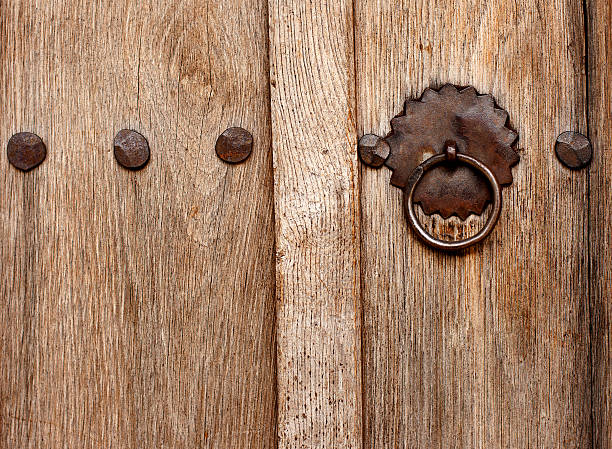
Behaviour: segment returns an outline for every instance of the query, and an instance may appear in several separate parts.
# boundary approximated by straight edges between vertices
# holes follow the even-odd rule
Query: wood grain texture
[[[267,51],[267,8],[263,0],[209,1],[1,1],[0,11],[0,141],[4,146],[12,133],[24,130],[37,132],[48,145],[48,160],[27,175],[10,167],[3,152],[0,162],[0,255],[2,262],[0,317],[0,446],[7,448],[143,448],[184,448],[205,447],[272,448],[275,443],[274,243]],[[140,172],[125,171],[113,160],[112,136],[123,127],[136,129],[148,138],[152,153],[148,166]],[[232,124],[252,131],[256,144],[251,158],[241,166],[229,166],[217,159],[213,146],[219,133]]]
[[[280,448],[361,448],[361,416],[359,282],[359,229],[356,145],[354,114],[354,80],[352,3],[346,0],[331,2],[316,0],[272,0],[269,5],[270,29],[271,101],[274,157],[277,264],[278,431]]]
[[[612,220],[610,212],[612,208],[612,12],[612,6],[608,0],[591,0],[586,2],[587,18],[588,65],[589,133],[594,149],[594,156],[590,168],[590,216],[591,268],[591,335],[593,447],[599,449],[612,449],[612,353],[611,349],[612,323],[612,235]]]
[[[553,149],[556,136],[564,130],[586,131],[583,16],[580,2],[523,0],[513,2],[458,0],[380,2],[361,0],[356,1],[357,133],[387,134],[390,119],[401,111],[405,97],[418,97],[426,87],[450,83],[475,86],[481,93],[492,93],[520,134],[521,163],[514,169],[514,184],[505,190],[502,216],[492,235],[481,245],[457,255],[442,254],[424,247],[409,230],[403,215],[400,190],[389,185],[390,171],[361,168],[363,304],[364,448],[465,448],[591,447],[588,282],[588,172],[570,172],[557,162]]]

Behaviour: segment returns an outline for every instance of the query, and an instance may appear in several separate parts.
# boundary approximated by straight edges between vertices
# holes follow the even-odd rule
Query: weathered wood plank
[[[586,131],[583,20],[580,2],[522,0],[514,2],[456,1],[402,1],[393,3],[364,0],[356,1],[356,45],[358,133],[387,134],[390,119],[401,110],[405,98],[419,95],[427,86],[447,83],[475,86],[482,93],[493,93],[501,106],[509,111],[512,123],[520,134],[521,162],[514,170],[514,185],[505,190],[502,216],[493,234],[482,245],[459,255],[446,255],[425,248],[410,231],[403,216],[400,190],[389,185],[390,171],[365,168],[361,171],[363,303],[364,413],[364,447],[381,448],[451,447],[470,448],[591,447],[588,288],[588,172],[570,172],[556,161],[553,148],[557,134],[565,130]]]
[[[0,168],[0,256],[2,261],[0,343],[0,447],[94,448],[103,447],[206,447],[271,448],[275,440],[274,269],[272,194],[267,51],[267,10],[265,0],[231,1],[55,1],[41,2],[15,1],[0,2],[0,142],[3,147],[12,133],[26,129],[37,133],[48,143],[48,160],[27,175],[16,170],[2,157]],[[148,138],[152,151],[150,164],[140,172],[125,171],[113,160],[112,136],[121,128],[136,128]],[[252,130],[256,142],[252,157],[243,165],[229,166],[217,159],[213,147],[218,134],[233,124]]]
[[[599,449],[612,449],[612,353],[611,349],[612,321],[612,235],[612,219],[610,215],[612,208],[612,33],[612,6],[608,0],[591,0],[586,3],[587,7],[588,76],[589,120],[589,133],[594,149],[594,157],[590,169],[590,238],[592,264],[591,269],[591,330],[593,437],[593,447]]]
[[[352,3],[346,0],[331,2],[316,0],[273,0],[269,6],[270,28],[271,101],[275,176],[275,204],[277,260],[278,431],[280,448],[357,448],[361,446],[361,416],[359,284],[359,229],[357,171],[355,148]]]

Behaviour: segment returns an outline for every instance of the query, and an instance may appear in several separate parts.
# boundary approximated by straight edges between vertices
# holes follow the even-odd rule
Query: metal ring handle
[[[425,161],[414,170],[410,178],[410,180],[404,192],[404,208],[409,222],[412,228],[423,241],[434,248],[447,251],[452,251],[462,249],[478,243],[488,236],[496,224],[500,215],[502,204],[501,187],[492,171],[486,166],[478,160],[467,155],[455,152],[453,148],[445,154],[436,155]],[[417,218],[413,199],[416,188],[426,172],[439,165],[452,159],[458,163],[470,166],[481,173],[488,179],[493,191],[493,200],[492,211],[484,227],[475,235],[467,239],[455,241],[446,241],[435,238],[425,230]]]

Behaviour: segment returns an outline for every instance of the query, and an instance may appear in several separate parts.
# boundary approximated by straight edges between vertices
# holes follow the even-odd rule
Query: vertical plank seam
[[[363,227],[362,219],[361,196],[361,167],[359,158],[357,156],[356,165],[356,185],[353,192],[356,196],[356,207],[358,230],[356,234],[357,244],[355,245],[357,253],[356,258],[356,263],[358,264],[355,282],[358,282],[358,287],[356,293],[356,305],[355,305],[359,329],[355,336],[357,340],[359,359],[357,365],[360,371],[358,377],[360,382],[359,395],[360,393],[358,413],[361,415],[357,417],[359,426],[357,438],[361,443],[361,449],[365,449],[365,436],[364,427],[365,423],[364,386],[364,374],[363,333],[364,326],[363,303],[363,284],[364,286],[362,253],[362,231]],[[357,0],[351,0],[352,12],[352,67],[353,73],[352,80],[353,86],[351,99],[354,113],[353,129],[355,137],[355,146],[353,149],[353,156],[356,157],[359,134],[358,122],[360,117],[357,97],[358,87],[357,54]]]
[[[592,234],[591,230],[592,224],[591,179],[590,172],[586,178],[587,200],[587,228],[586,232],[588,244],[586,249],[587,257],[587,308],[589,328],[588,353],[589,392],[590,426],[590,447],[594,449],[595,441],[595,424],[593,395],[594,381],[594,373],[593,340],[594,336],[593,325],[594,291],[592,269],[592,247],[591,242]],[[585,108],[586,134],[589,139],[592,139],[590,125],[590,113],[591,103],[590,86],[591,88],[590,78],[591,74],[589,60],[590,55],[589,50],[590,43],[589,38],[590,32],[589,28],[590,24],[589,17],[590,9],[588,4],[589,0],[582,0],[583,18],[584,54],[585,84]]]
[[[277,288],[278,282],[277,247],[277,234],[279,230],[276,214],[275,183],[274,168],[274,143],[273,136],[274,130],[272,112],[272,83],[271,65],[270,4],[270,0],[265,1],[264,21],[266,37],[264,40],[266,47],[264,50],[265,60],[267,67],[267,81],[268,89],[267,94],[268,136],[269,148],[266,150],[271,153],[268,169],[271,174],[271,184],[269,187],[272,191],[272,218],[273,228],[272,243],[273,247],[271,264],[274,268],[274,274],[272,277],[273,287],[273,302],[274,306],[272,311],[273,341],[272,355],[273,361],[273,371],[275,388],[273,390],[273,406],[275,415],[273,421],[275,425],[273,432],[273,445],[274,449],[279,449],[279,406],[278,369],[278,313],[277,309],[278,305],[278,293]]]
[[[359,158],[357,160],[357,176],[356,199],[358,215],[359,231],[358,257],[359,263],[359,282],[357,311],[359,318],[359,349],[360,359],[359,363],[360,371],[360,392],[361,396],[360,401],[360,439],[362,449],[366,449],[366,436],[365,427],[366,423],[365,384],[365,361],[363,344],[364,338],[364,312],[363,305],[365,276],[364,278],[363,244],[362,231],[363,233],[362,194],[362,169]],[[357,0],[352,0],[353,59],[353,99],[355,138],[358,146],[359,137],[359,125],[361,118],[357,94],[359,86],[358,74],[357,33],[358,18],[357,15]]]
[[[273,107],[272,102],[272,89],[276,87],[272,83],[272,80],[276,84],[274,72],[272,49],[273,39],[271,25],[271,21],[270,0],[266,2],[267,55],[268,75],[268,107],[270,134],[270,144],[272,171],[272,196],[273,228],[274,234],[273,239],[274,249],[273,253],[274,275],[274,316],[273,320],[274,330],[274,353],[275,385],[274,393],[275,403],[275,415],[274,448],[279,449],[280,445],[280,437],[279,432],[281,423],[280,422],[279,379],[278,371],[279,341],[279,287],[282,286],[278,264],[278,250],[277,237],[280,232],[280,224],[276,213],[277,207],[275,166],[276,162],[275,145],[274,146],[276,132],[274,126],[274,120],[272,114]]]

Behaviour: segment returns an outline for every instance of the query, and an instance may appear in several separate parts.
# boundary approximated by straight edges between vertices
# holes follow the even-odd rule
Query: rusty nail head
[[[123,167],[133,170],[137,170],[142,168],[148,163],[150,156],[150,150],[149,145],[145,137],[134,130],[122,129],[116,135],[113,142],[114,148],[114,154],[117,161]]]
[[[23,171],[29,171],[44,161],[47,153],[46,147],[41,138],[35,134],[27,132],[22,132],[14,135],[10,138],[7,147],[7,155],[10,163],[17,168]]]
[[[389,155],[390,150],[389,146],[385,140],[378,136],[373,134],[366,134],[359,140],[358,151],[360,158],[364,164],[373,167],[378,167],[382,166]]]
[[[557,157],[562,164],[571,169],[577,170],[586,167],[591,161],[593,152],[591,143],[587,137],[577,132],[566,131],[560,134],[556,140],[555,151]]]
[[[215,150],[219,158],[228,163],[238,163],[247,159],[251,155],[253,144],[253,137],[249,131],[239,127],[232,127],[225,130],[218,138],[215,146]]]

